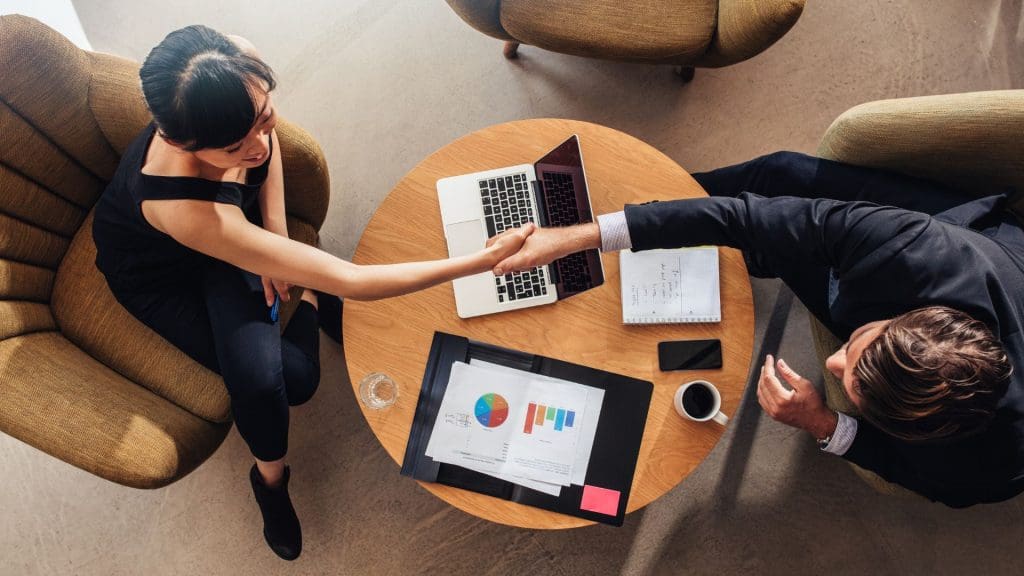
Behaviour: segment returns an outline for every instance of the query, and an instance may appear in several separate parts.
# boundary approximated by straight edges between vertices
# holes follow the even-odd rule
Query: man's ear
[[[859,398],[863,398],[861,386],[861,381],[855,376],[851,376],[851,389],[855,395]]]

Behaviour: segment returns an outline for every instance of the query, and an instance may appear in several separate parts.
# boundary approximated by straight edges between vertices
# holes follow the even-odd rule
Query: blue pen
[[[280,297],[276,292],[273,304],[270,310],[270,318],[272,322],[276,323],[279,317],[279,313]]]

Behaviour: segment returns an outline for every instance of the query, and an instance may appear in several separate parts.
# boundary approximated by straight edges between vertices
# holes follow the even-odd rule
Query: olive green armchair
[[[137,64],[117,57],[80,50],[59,34],[34,19],[13,15],[0,17],[0,149],[0,430],[79,468],[115,482],[139,488],[156,488],[173,482],[196,468],[219,447],[231,426],[229,400],[221,378],[189,358],[131,316],[115,300],[94,263],[96,249],[91,236],[92,208],[117,167],[121,153],[151,119],[142,98]],[[300,128],[282,121],[277,128],[285,167],[289,232],[296,239],[312,244],[326,215],[330,183],[323,155],[315,141]]]
[[[1024,89],[919,97],[871,102],[854,107],[837,118],[827,130],[818,149],[818,156],[857,165],[891,170],[952,185],[966,192],[989,193],[1009,187],[1024,192],[1024,150],[1020,135],[1024,133]],[[852,415],[858,414],[840,383],[826,370],[824,374],[827,402],[833,409]],[[820,323],[812,319],[811,326],[817,353],[822,362],[840,346],[841,342]],[[875,474],[854,466],[855,471],[878,491],[889,494],[910,493],[901,487],[887,482]],[[1010,209],[1020,218],[1024,213],[1021,195],[1010,198]]]
[[[723,67],[748,59],[764,51],[788,32],[802,13],[805,0],[637,0],[626,2],[619,0],[595,0],[584,2],[573,0],[446,0],[452,9],[468,24],[484,34],[506,41],[504,52],[506,57],[515,58],[520,43],[567,54],[613,60],[676,65],[685,82],[693,79],[694,67]]]

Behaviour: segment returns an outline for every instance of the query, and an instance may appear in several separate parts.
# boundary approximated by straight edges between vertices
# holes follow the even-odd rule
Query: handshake
[[[498,276],[548,264],[559,258],[577,252],[589,249],[599,249],[601,245],[600,229],[596,222],[565,227],[552,227],[540,228],[531,223],[521,228],[506,231],[489,239],[486,244],[486,251],[494,263],[492,267],[494,275]]]

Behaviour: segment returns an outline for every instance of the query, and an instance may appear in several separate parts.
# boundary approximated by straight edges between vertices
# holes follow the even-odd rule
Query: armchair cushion
[[[130,60],[111,55],[91,52],[87,54],[93,73],[89,91],[88,102],[89,110],[103,136],[120,159],[128,146],[152,120],[142,93],[139,75],[140,65]]]
[[[91,213],[65,255],[56,276],[51,305],[62,333],[72,342],[91,356],[130,380],[202,419],[216,423],[231,422],[230,401],[220,376],[200,365],[136,319],[117,302],[95,264],[96,249],[91,232],[93,219]],[[295,240],[311,244],[316,240],[316,230],[302,220],[288,218],[290,236]],[[292,300],[284,305],[281,312],[282,326],[286,326],[299,302],[300,288],[295,288]]]
[[[489,36],[503,40],[514,40],[502,27],[500,21],[500,6],[503,0],[446,0],[455,13],[468,24],[479,31]]]
[[[0,84],[0,101],[15,110],[48,139],[68,158],[85,170],[106,179],[116,170],[119,156],[103,138],[89,110],[88,103],[92,70],[87,54],[57,32],[28,17],[17,15],[0,16],[0,29],[4,30],[0,44],[0,68],[3,72],[3,80]],[[45,162],[50,169],[54,155],[35,156],[35,162]],[[20,138],[14,140],[9,132],[4,132],[4,140],[22,142]]]
[[[876,101],[855,106],[838,117],[828,129],[819,147],[818,156],[860,165],[884,168],[949,184],[980,196],[1001,191],[1009,187],[1024,192],[1024,149],[1020,136],[1024,131],[1024,90],[1005,90]]]
[[[9,260],[0,259],[0,300],[21,300],[39,303],[48,301],[51,293],[55,272],[49,269]]]
[[[805,0],[720,0],[716,33],[708,49],[707,53],[694,63],[700,66],[717,67],[730,65],[753,57],[762,52],[784,36],[795,24],[802,13]]]
[[[0,301],[0,340],[24,334],[45,331],[51,331],[56,329],[56,324],[48,306],[42,303],[18,301]]]
[[[641,2],[623,2],[619,0],[594,0],[587,2],[560,0],[502,0],[500,7],[501,26],[516,40],[550,50],[573,55],[625,60],[694,59],[704,53],[715,31],[717,7],[716,0],[645,0]]]
[[[166,485],[197,467],[223,440],[231,425],[210,423],[162,399],[99,363],[56,332],[44,332],[15,337],[0,341],[0,395],[3,399],[3,408],[0,412],[0,428],[15,437],[77,467],[115,482],[139,488],[153,488]]]
[[[200,418],[213,422],[230,422],[230,400],[220,377],[196,362],[136,319],[117,302],[95,264],[96,248],[92,238],[92,213],[76,235],[58,270],[52,296],[51,306],[63,335],[86,353],[128,379]]]

